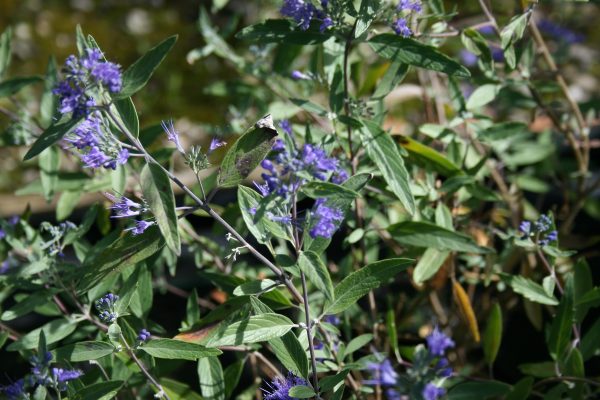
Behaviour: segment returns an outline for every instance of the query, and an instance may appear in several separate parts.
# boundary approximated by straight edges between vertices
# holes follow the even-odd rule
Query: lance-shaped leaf
[[[349,275],[336,286],[334,292],[335,296],[335,300],[328,305],[323,314],[335,314],[343,311],[354,304],[371,290],[378,287],[392,277],[405,270],[412,264],[413,260],[404,258],[395,258],[372,263]]]
[[[23,88],[34,83],[40,82],[44,79],[38,76],[33,76],[31,77],[19,77],[4,81],[0,83],[0,98],[5,97],[11,96],[19,91]]]
[[[77,391],[77,393],[73,395],[73,400],[109,400],[115,398],[120,388],[123,386],[124,382],[116,380],[114,381],[104,381],[95,383],[85,387]]]
[[[502,323],[502,312],[499,304],[495,303],[492,307],[487,322],[486,328],[483,337],[483,345],[484,357],[488,365],[492,365],[496,358],[501,343],[503,326]]]
[[[463,174],[460,168],[443,155],[434,149],[405,136],[395,135],[394,138],[399,142],[400,146],[408,151],[411,158],[417,161],[431,166],[434,170],[447,177],[456,175]]]
[[[39,328],[33,330],[23,336],[17,341],[10,344],[6,349],[9,351],[14,351],[28,349],[33,349],[37,347],[40,336],[40,331],[44,333],[46,344],[51,344],[59,341],[73,333],[77,327],[77,322],[71,321],[64,318],[60,318],[51,321]]]
[[[310,197],[314,199],[335,197],[336,198],[353,200],[360,195],[355,191],[344,186],[343,186],[328,182],[319,182],[315,181],[313,182],[308,182],[301,187],[301,191]]]
[[[275,128],[270,114],[261,119],[252,127],[243,134],[228,150],[222,162],[217,182],[220,187],[224,188],[236,186],[254,170],[269,152],[277,135],[277,131]]]
[[[126,128],[136,137],[140,136],[139,135],[139,120],[138,115],[133,102],[131,98],[122,98],[114,102],[114,106],[118,114],[118,117]]]
[[[315,253],[310,251],[301,252],[298,259],[298,265],[301,271],[305,274],[309,281],[313,283],[325,296],[330,302],[334,302],[334,290],[330,275],[325,265],[319,256]]]
[[[361,130],[361,134],[365,148],[369,157],[377,166],[392,191],[398,198],[406,210],[412,215],[415,211],[415,207],[414,200],[409,185],[409,175],[405,167],[401,156],[394,141],[389,134],[379,127],[379,125],[371,121],[363,120],[365,127]]]
[[[553,295],[549,295],[543,287],[537,283],[527,278],[518,275],[514,276],[502,273],[500,276],[514,291],[522,295],[533,302],[549,305],[558,305],[559,303],[557,299]]]
[[[48,127],[33,144],[24,157],[24,162],[40,154],[41,152],[61,139],[73,129],[79,122],[81,118],[76,118],[63,122],[59,122]]]
[[[387,229],[395,240],[405,245],[419,247],[430,247],[442,250],[449,250],[478,253],[488,253],[493,250],[485,247],[478,246],[471,237],[460,233],[449,230],[440,226],[425,222],[408,221],[391,225]]]
[[[472,307],[471,302],[467,294],[460,284],[456,281],[453,281],[453,296],[462,316],[466,323],[474,339],[477,344],[480,340],[480,336],[478,324],[475,314]]]
[[[118,93],[118,98],[127,98],[134,94],[143,88],[159,65],[162,62],[177,40],[176,34],[166,39],[148,51],[126,70],[123,74],[123,86],[121,92]]]
[[[201,394],[205,399],[214,400],[225,400],[225,385],[223,369],[219,360],[217,357],[206,357],[198,360],[197,372],[199,378]]]
[[[246,27],[236,34],[236,38],[251,41],[261,42],[261,44],[268,43],[281,43],[302,45],[313,44],[318,44],[327,40],[331,35],[319,32],[318,27],[313,25],[311,28],[305,31],[299,29],[296,24],[288,20],[278,19],[276,20],[267,20],[264,22]]]
[[[178,231],[177,218],[175,207],[175,200],[170,179],[160,166],[153,163],[149,163],[143,169],[141,175],[141,184],[143,195],[149,206],[168,247],[178,255],[181,253],[181,244]]]
[[[10,64],[11,60],[11,51],[12,31],[11,27],[7,27],[7,28],[0,36],[0,78],[2,78],[7,69]]]
[[[173,359],[196,360],[203,357],[217,356],[223,353],[219,349],[211,348],[207,348],[201,345],[172,339],[154,339],[144,344],[140,349],[154,357],[166,359]]]
[[[95,360],[113,353],[117,349],[111,344],[106,342],[96,341],[83,341],[61,347],[52,351],[54,357],[57,361],[61,360],[65,360],[73,362],[78,362],[91,360]]]
[[[413,272],[413,280],[418,284],[423,283],[436,274],[450,253],[448,250],[440,250],[433,248],[428,248],[419,260]]]
[[[285,316],[273,313],[266,313],[247,318],[230,325],[224,330],[211,338],[207,341],[206,345],[212,347],[246,344],[267,341],[271,339],[281,337],[291,330],[295,324]]]
[[[143,234],[135,236],[126,233],[101,251],[89,254],[84,261],[83,266],[80,272],[81,280],[78,285],[78,289],[83,292],[88,290],[100,282],[109,277],[119,273],[128,266],[133,265],[151,256],[162,248],[165,243],[157,227],[150,227]]]
[[[573,297],[573,280],[571,275],[566,282],[564,294],[557,309],[556,314],[552,321],[547,341],[549,352],[553,359],[557,360],[561,360],[568,349],[570,349],[568,346],[571,338],[572,328],[574,320]]]
[[[405,38],[392,34],[382,34],[371,38],[368,42],[372,49],[383,57],[395,61],[399,61],[404,63],[422,68],[462,77],[469,77],[470,73],[468,69],[444,54],[434,47],[423,44],[413,39]]]

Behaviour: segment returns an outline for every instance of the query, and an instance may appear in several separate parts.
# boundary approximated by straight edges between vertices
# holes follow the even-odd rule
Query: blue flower
[[[115,215],[111,216],[111,218],[127,218],[137,216],[141,213],[145,211],[145,208],[140,204],[131,200],[123,195],[119,199],[113,195],[109,193],[105,193],[105,196],[109,198],[114,204],[109,208],[114,211]]]
[[[300,71],[296,70],[294,70],[293,72],[292,70],[291,77],[295,80],[310,80],[310,77]]]
[[[411,30],[408,26],[408,21],[404,18],[400,18],[396,20],[392,26],[393,29],[397,35],[400,35],[404,37],[409,37],[413,34]]]
[[[289,120],[285,119],[280,121],[279,125],[281,128],[287,135],[292,136],[292,126]]]
[[[0,262],[0,275],[2,275],[6,273],[9,269],[10,268],[10,264],[8,260],[4,260],[1,264]]]
[[[449,361],[445,358],[440,358],[436,364],[435,366],[436,374],[440,377],[446,378],[451,376],[452,374],[452,369],[449,365]]]
[[[328,28],[334,25],[333,20],[329,17],[325,17],[320,25],[319,30],[321,33],[325,32]]]
[[[67,58],[63,70],[65,73],[65,79],[59,82],[52,92],[59,96],[60,105],[58,110],[63,114],[72,113],[75,117],[89,114],[90,108],[96,105],[93,97],[88,94],[87,90],[91,88],[105,89],[112,93],[116,93],[120,92],[122,85],[120,66],[110,62],[105,61],[101,52],[97,49],[86,49],[85,53],[80,59],[72,55]]]
[[[151,335],[149,331],[144,328],[144,329],[141,330],[138,335],[137,338],[140,342],[144,342],[150,339]]]
[[[461,60],[464,65],[468,66],[472,66],[476,65],[478,60],[478,56],[468,50],[464,49],[462,49],[459,55]]]
[[[442,396],[446,393],[445,389],[439,387],[431,383],[428,383],[423,390],[422,395],[425,400],[435,400]]]
[[[318,199],[315,205],[315,209],[312,216],[315,222],[309,233],[313,239],[318,237],[331,238],[337,229],[344,216],[341,210],[326,205],[325,199]]]
[[[531,230],[531,222],[529,221],[522,221],[520,225],[519,226],[519,230],[522,234],[527,236],[530,234]]]
[[[455,344],[453,340],[440,331],[438,327],[436,326],[432,333],[426,338],[427,344],[430,354],[437,356],[443,356],[446,350],[446,349],[454,347]]]
[[[119,299],[120,296],[109,293],[99,299],[95,302],[95,306],[99,313],[99,318],[103,321],[107,323],[111,323],[115,321],[118,316],[115,311],[114,307],[116,303]]]
[[[185,152],[180,142],[179,135],[179,131],[178,133],[174,126],[173,120],[169,120],[168,123],[165,121],[161,121],[161,125],[163,129],[167,135],[168,140],[174,143],[180,153],[185,153]]]
[[[417,13],[421,13],[422,11],[422,5],[420,1],[418,0],[410,1],[412,0],[400,0],[400,1],[397,7],[397,11],[413,11]]]
[[[572,44],[579,43],[585,40],[585,36],[581,34],[572,31],[566,28],[560,26],[547,19],[544,19],[538,22],[538,28],[543,32],[557,40],[563,42],[567,44]]]
[[[82,371],[76,370],[67,370],[60,368],[52,368],[52,375],[58,389],[62,391],[67,389],[66,382],[76,379],[83,375]]]
[[[312,19],[316,17],[322,19],[323,15],[310,1],[296,0],[285,0],[280,12],[284,16],[293,18],[300,28],[302,30],[307,30],[309,27]]]
[[[6,231],[4,229],[0,228],[0,240],[6,237]]]
[[[371,379],[363,381],[364,384],[370,385],[391,386],[396,386],[398,383],[398,375],[395,371],[390,361],[387,358],[380,362],[368,362],[367,367],[371,374]]]
[[[149,227],[155,224],[155,222],[153,221],[149,221],[139,220],[141,221],[136,221],[135,226],[125,229],[125,231],[131,231],[134,236],[140,235],[141,234]]]
[[[261,389],[266,395],[264,400],[289,400],[296,399],[289,396],[289,390],[295,386],[308,385],[307,381],[302,378],[297,376],[290,372],[288,374],[285,378],[279,377],[275,377],[269,385],[267,383],[268,389]]]
[[[23,379],[19,379],[11,384],[0,388],[0,392],[4,393],[8,400],[19,400],[24,398],[28,398],[25,393],[25,382]]]
[[[208,154],[210,154],[215,150],[226,145],[227,143],[224,141],[222,141],[217,138],[213,138],[210,143],[209,148]]]
[[[340,324],[341,322],[340,318],[338,316],[334,315],[327,315],[323,317],[323,321],[331,324],[336,326]]]

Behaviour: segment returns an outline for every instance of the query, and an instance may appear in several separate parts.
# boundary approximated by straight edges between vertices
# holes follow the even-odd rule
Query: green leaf
[[[482,253],[488,253],[492,251],[491,249],[478,246],[471,237],[460,233],[449,230],[427,222],[408,221],[390,225],[387,229],[394,238],[396,240],[402,244],[410,246],[435,248],[439,250],[450,250],[463,252]]]
[[[40,105],[40,113],[42,126],[45,127],[49,126],[52,122],[57,106],[58,101],[57,97],[52,92],[58,81],[58,76],[56,62],[55,58],[52,56],[49,60],[46,71],[44,87],[44,91],[41,98]]]
[[[462,170],[445,156],[436,150],[409,137],[398,135],[393,136],[397,140],[401,147],[408,151],[410,157],[418,162],[421,162],[429,166],[434,170],[447,177],[463,174]]]
[[[406,64],[461,77],[469,77],[470,73],[468,69],[431,46],[426,45],[412,39],[404,38],[394,34],[382,34],[371,38],[368,42],[372,49],[381,56],[390,60],[402,62]]]
[[[229,399],[234,391],[237,387],[240,379],[242,375],[244,368],[245,360],[241,359],[229,365],[224,371],[225,393],[226,399]]]
[[[0,37],[0,80],[4,76],[10,64],[11,60],[11,49],[12,33],[12,29],[9,25],[5,30]]]
[[[217,356],[223,353],[219,349],[213,348],[207,348],[201,345],[172,339],[153,339],[141,346],[139,349],[154,357],[165,359],[173,359],[196,360],[203,357]]]
[[[501,89],[501,85],[491,84],[485,84],[475,89],[468,99],[466,105],[467,110],[474,110],[483,106],[489,103],[495,99]]]
[[[123,98],[115,101],[114,106],[116,109],[119,118],[124,125],[135,137],[139,137],[139,122],[138,115],[133,102],[131,98]]]
[[[208,339],[206,345],[212,347],[246,344],[267,341],[282,336],[292,329],[294,323],[286,317],[282,315],[271,313],[265,313],[247,318],[230,325],[223,331]]]
[[[330,302],[334,302],[334,291],[333,286],[329,272],[320,257],[316,253],[309,251],[301,252],[298,258],[298,265],[300,269],[319,291],[321,291]]]
[[[398,198],[408,213],[412,215],[415,211],[415,205],[409,184],[409,175],[395,143],[389,134],[383,130],[375,123],[371,121],[363,120],[365,128],[361,130],[362,141],[369,157],[377,166],[392,191]]]
[[[427,248],[419,260],[413,272],[413,280],[418,284],[423,283],[436,274],[447,258],[450,252],[446,250],[439,250],[435,248]]]
[[[351,340],[347,345],[344,352],[344,356],[351,354],[361,348],[367,344],[373,339],[373,335],[371,334],[364,334],[356,337]]]
[[[360,6],[357,19],[355,25],[354,34],[354,38],[359,38],[362,34],[366,32],[376,15],[376,13],[380,6],[380,2],[377,0],[362,0]]]
[[[321,182],[313,181],[302,185],[301,190],[304,193],[309,197],[314,199],[334,197],[353,200],[360,195],[353,190],[343,186],[328,182]]]
[[[51,293],[41,291],[35,292],[29,295],[24,299],[3,312],[0,318],[3,321],[9,321],[27,314],[34,310],[34,309],[47,303],[48,303]]]
[[[168,247],[177,255],[181,255],[181,243],[178,230],[177,215],[175,208],[175,200],[170,179],[160,166],[153,163],[149,163],[144,166],[141,173],[141,186],[144,197],[149,206]]]
[[[218,178],[218,185],[223,188],[231,187],[235,187],[255,169],[268,153],[271,149],[277,133],[270,115],[267,115],[260,120],[252,127],[245,132],[228,150],[222,162]]]
[[[499,304],[495,303],[492,307],[488,318],[486,328],[483,337],[483,348],[485,361],[490,365],[494,363],[501,344],[503,327],[502,318],[502,312]]]
[[[552,377],[556,375],[556,366],[555,362],[549,362],[529,363],[519,365],[519,370],[524,374],[534,376],[532,377],[545,378]]]
[[[81,118],[75,118],[61,123],[59,122],[48,127],[33,144],[24,157],[24,161],[31,159],[39,154],[44,150],[63,138],[67,134],[78,124]]]
[[[250,188],[240,185],[238,188],[238,202],[240,210],[246,226],[259,243],[268,244],[272,236],[292,240],[285,226],[264,216],[264,208],[260,206],[260,202],[263,198],[260,194]],[[252,214],[251,210],[256,210],[256,213]]]
[[[98,341],[83,341],[61,347],[54,350],[52,352],[56,361],[63,360],[74,362],[78,362],[98,359],[111,354],[115,351],[115,347],[110,343]]]
[[[263,280],[251,281],[243,284],[239,286],[234,289],[233,294],[235,296],[254,295],[261,294],[268,290],[274,289],[279,283],[269,279],[265,279]]]
[[[95,383],[85,387],[77,391],[73,397],[73,400],[109,400],[115,397],[122,386],[125,382],[116,380],[114,381],[104,381]]]
[[[334,289],[335,301],[330,303],[322,314],[335,314],[343,311],[354,304],[371,290],[376,288],[385,283],[391,278],[407,269],[413,262],[413,260],[404,258],[397,258],[379,261],[372,263],[349,275],[345,278]]]
[[[340,67],[338,65],[333,76],[330,86],[329,95],[330,93],[329,99],[330,109],[333,113],[338,114],[343,110],[344,106],[344,87],[343,74]]]
[[[126,70],[123,74],[123,86],[121,92],[117,95],[120,99],[129,97],[143,88],[159,65],[164,59],[175,43],[177,39],[177,34],[166,39],[148,51]]]
[[[43,81],[42,77],[34,76],[29,77],[19,77],[4,81],[0,83],[0,98],[11,96],[19,91],[23,88],[29,85]]]
[[[294,386],[290,388],[288,392],[288,396],[291,398],[295,398],[299,399],[304,398],[311,398],[316,396],[316,394],[313,389],[307,386],[303,385],[297,385],[299,386]]]
[[[320,105],[308,100],[294,98],[290,98],[290,101],[299,107],[310,113],[320,116],[326,116],[328,113],[328,111]]]
[[[534,380],[534,377],[525,377],[517,382],[513,387],[509,394],[505,398],[505,400],[527,400],[530,396]]]
[[[497,398],[500,396],[506,395],[511,389],[510,385],[500,382],[492,381],[487,382],[468,382],[459,384],[455,386],[448,392],[448,400],[469,400],[476,399],[481,400],[490,398]]]
[[[164,241],[157,227],[149,227],[143,234],[135,236],[127,234],[119,238],[107,247],[96,253],[89,253],[84,262],[80,272],[81,280],[78,285],[78,289],[83,293],[109,277],[119,273],[128,266],[133,265],[151,256],[161,249],[164,245]]]
[[[339,384],[344,381],[346,377],[350,372],[349,370],[345,370],[335,375],[325,377],[319,380],[319,387],[321,392],[326,392],[332,390]]]
[[[214,400],[225,400],[225,390],[223,369],[217,357],[206,357],[198,360],[197,372],[199,377],[201,394],[205,399]]]
[[[123,274],[125,280],[123,284],[118,293],[119,297],[114,308],[116,313],[120,316],[125,314],[136,291],[139,283],[139,273],[143,265],[144,264],[137,264],[133,269],[130,275],[127,276],[128,269]]]
[[[582,356],[585,361],[598,354],[598,350],[600,347],[600,341],[598,341],[598,337],[600,337],[600,318],[598,318],[588,330],[583,334],[581,342],[580,349]]]
[[[48,394],[48,392],[45,386],[41,386],[40,384],[35,390],[33,396],[33,400],[44,400],[47,398]]]
[[[193,390],[189,385],[167,378],[161,378],[160,383],[168,396],[172,400],[205,400],[200,395],[193,391]]]
[[[61,318],[49,322],[43,326],[29,332],[17,341],[10,344],[7,348],[8,351],[14,351],[28,349],[34,349],[37,347],[40,334],[43,330],[47,344],[51,344],[59,341],[68,336],[75,331],[77,324],[76,322]]]
[[[547,294],[543,287],[535,282],[527,278],[518,275],[514,276],[506,274],[500,274],[502,280],[512,287],[514,291],[522,295],[533,302],[549,305],[558,305],[559,303],[555,297]]]
[[[574,314],[573,309],[573,282],[572,275],[566,280],[565,290],[551,324],[548,339],[548,346],[550,355],[556,360],[562,359],[569,345],[573,323]]]
[[[272,339],[268,342],[276,356],[286,369],[302,376],[308,378],[309,365],[307,355],[301,344],[295,334],[291,331],[278,338]]]
[[[79,190],[74,191],[65,191],[61,194],[56,206],[56,217],[58,221],[64,220],[70,216],[78,204],[83,194],[83,192]]]
[[[244,40],[259,42],[262,44],[269,43],[281,43],[303,45],[314,44],[318,44],[327,40],[331,35],[319,32],[318,27],[314,26],[305,31],[299,29],[295,23],[289,20],[279,19],[274,20],[270,19],[263,22],[243,28],[240,32],[236,34],[236,38]]]
[[[394,60],[389,66],[384,75],[381,79],[374,92],[371,99],[382,99],[390,93],[399,83],[403,81],[407,74],[409,70],[409,65],[396,60]],[[362,0],[365,1],[370,1],[368,0]]]

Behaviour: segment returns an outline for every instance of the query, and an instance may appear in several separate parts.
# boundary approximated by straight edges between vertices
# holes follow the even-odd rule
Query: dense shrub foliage
[[[177,116],[156,125],[140,123],[135,102],[178,39],[174,35],[155,45],[130,66],[120,66],[111,59],[111,43],[99,43],[80,26],[75,33],[77,46],[61,66],[51,58],[44,76],[9,76],[12,31],[9,26],[0,37],[0,108],[9,125],[2,139],[5,145],[26,145],[23,162],[39,164],[39,179],[18,191],[57,199],[56,220],[34,224],[35,208],[0,221],[0,344],[4,363],[26,360],[31,364],[26,375],[2,377],[1,395],[9,399],[251,399],[378,399],[591,398],[599,394],[592,363],[600,348],[599,290],[595,285],[584,246],[573,240],[577,218],[597,218],[595,193],[600,181],[593,171],[589,125],[597,111],[591,102],[584,109],[572,95],[555,57],[586,38],[545,18],[534,4],[497,18],[483,0],[476,21],[454,23],[461,16],[438,0],[322,0],[284,0],[270,17],[233,31],[232,25],[220,32],[209,13],[201,8],[198,23],[205,47],[189,51],[188,61],[198,63],[217,56],[235,72],[234,79],[213,83],[208,92],[233,95],[226,128],[199,145],[178,126]],[[402,96],[414,96],[419,108],[408,112],[395,106]],[[39,106],[35,111],[19,109],[19,99],[35,97]],[[164,307],[162,301],[173,296],[183,300]],[[18,321],[30,321],[28,331],[20,331]],[[73,210],[86,204],[81,219]],[[191,366],[198,374],[189,380]]]

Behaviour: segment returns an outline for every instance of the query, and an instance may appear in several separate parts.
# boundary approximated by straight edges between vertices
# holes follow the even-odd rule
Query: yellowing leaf
[[[471,303],[467,294],[460,284],[456,281],[453,281],[453,293],[454,299],[458,306],[465,321],[466,322],[473,337],[478,344],[480,340],[480,335],[478,326],[477,322]]]

